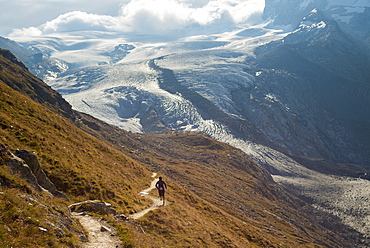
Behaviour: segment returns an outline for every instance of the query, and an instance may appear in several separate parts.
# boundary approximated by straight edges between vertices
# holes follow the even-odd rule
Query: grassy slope
[[[27,97],[18,93],[1,82],[8,80],[23,81],[23,74],[30,76],[26,69],[9,64],[9,60],[0,57],[0,142],[11,148],[22,148],[36,152],[46,173],[59,189],[67,194],[74,201],[90,199],[98,199],[110,202],[122,213],[136,211],[146,206],[147,202],[136,194],[148,185],[151,173],[147,169],[163,173],[169,186],[168,198],[173,204],[149,213],[138,222],[150,236],[138,232],[137,224],[124,223],[130,231],[126,242],[139,247],[277,247],[281,244],[285,247],[317,247],[321,246],[340,247],[340,238],[325,231],[306,216],[298,211],[299,206],[275,184],[267,173],[238,150],[199,134],[186,134],[144,135],[125,132],[80,113],[75,113],[74,124]],[[23,194],[36,194],[23,186],[16,187],[17,181],[1,164],[2,182],[9,181],[8,186],[1,184],[0,191],[6,192],[16,190],[12,195]],[[0,238],[16,240],[15,236],[1,236],[1,230],[6,233],[7,218],[0,214]],[[56,202],[57,208],[64,209],[67,203]],[[24,224],[26,216],[17,215],[17,219]],[[76,125],[96,136],[96,138],[79,129]],[[121,151],[109,146],[103,140],[110,143]],[[35,239],[42,239],[34,232]],[[21,208],[23,202],[18,204],[13,203]]]
[[[251,246],[271,247],[279,247],[280,243],[285,247],[293,247],[297,246],[310,247],[322,245],[332,247],[337,247],[340,238],[324,229],[302,212],[303,208],[296,203],[294,199],[278,187],[267,172],[246,157],[244,153],[226,144],[221,143],[202,135],[185,133],[159,135],[146,135],[136,134],[136,138],[141,144],[142,150],[138,149],[131,155],[167,177],[182,186],[174,185],[168,191],[169,200],[173,200],[175,204],[146,216],[141,220],[144,229],[160,238],[164,235],[169,243],[169,237],[174,237],[171,241],[173,246],[177,241],[186,247],[187,237],[180,234],[190,232],[199,243],[192,243],[192,247],[202,247],[203,240],[213,240],[215,247],[234,247],[236,243],[229,241],[233,238]],[[199,221],[199,215],[207,218],[209,222]],[[194,192],[199,197],[189,197],[189,192]]]

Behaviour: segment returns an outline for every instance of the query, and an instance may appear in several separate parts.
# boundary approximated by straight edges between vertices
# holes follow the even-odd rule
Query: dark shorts
[[[165,190],[163,189],[158,189],[159,194],[160,196],[164,196]]]

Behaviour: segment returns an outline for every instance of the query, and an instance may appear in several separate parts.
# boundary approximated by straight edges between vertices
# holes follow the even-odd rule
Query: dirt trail
[[[82,248],[111,248],[117,247],[115,248],[124,247],[122,243],[119,238],[115,234],[116,232],[113,227],[112,227],[100,218],[87,215],[75,214],[75,216],[79,221],[84,228],[87,233],[88,231],[88,242],[83,242],[81,245]]]
[[[73,213],[73,216],[77,218],[88,234],[88,242],[83,242],[81,247],[86,248],[101,248],[124,247],[117,236],[115,236],[116,230],[100,218],[87,215],[83,213]],[[152,178],[154,178],[149,188],[143,190],[140,194],[152,200],[153,204],[148,208],[136,213],[129,216],[129,218],[133,219],[137,219],[143,216],[150,211],[158,208],[162,206],[162,202],[159,197],[149,195],[149,192],[153,189],[155,189],[155,185],[158,180],[157,173],[153,173]],[[170,203],[167,200],[166,205]]]
[[[136,219],[137,219],[143,216],[150,211],[158,208],[163,206],[162,203],[162,202],[159,197],[157,197],[149,195],[149,192],[154,189],[155,189],[155,185],[158,180],[158,178],[156,178],[157,174],[158,173],[153,173],[152,178],[154,178],[154,179],[151,183],[150,187],[140,192],[141,195],[152,200],[153,202],[153,203],[150,207],[139,212],[133,214],[129,216],[129,218]],[[170,204],[169,203],[166,199],[165,204],[166,205]]]

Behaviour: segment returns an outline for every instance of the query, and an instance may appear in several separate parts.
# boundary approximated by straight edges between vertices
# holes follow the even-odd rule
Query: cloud
[[[14,30],[10,36],[24,36],[46,34],[57,32],[84,30],[111,31],[122,33],[159,34],[163,33],[178,32],[190,28],[201,27],[203,31],[208,27],[231,27],[240,23],[251,22],[263,11],[264,4],[264,0],[135,0],[127,1],[121,2],[120,8],[116,16],[111,15],[93,14],[81,11],[74,11],[59,15],[58,17],[39,26]]]
[[[117,18],[110,16],[105,15],[89,14],[85,12],[77,11],[73,11],[59,16],[51,21],[49,21],[42,25],[38,27],[33,27],[20,29],[16,29],[12,32],[11,36],[37,36],[43,34],[48,34],[56,32],[76,31],[85,30],[108,31],[118,31],[117,29],[118,25],[119,27]]]
[[[78,11],[74,11],[62,15],[51,21],[45,23],[42,27],[42,31],[47,33],[56,32],[56,31],[61,32],[67,31],[86,30],[91,30],[89,29],[98,30],[103,30],[101,31],[111,30],[112,31],[117,29],[117,19],[111,16],[103,15],[91,14],[84,12]]]
[[[264,0],[212,0],[205,1],[173,0],[131,0],[128,4],[122,5],[120,15],[123,21],[129,24],[133,31],[140,32],[151,32],[166,31],[183,28],[194,24],[204,26],[225,22],[229,24],[231,19],[235,24],[247,21],[257,13],[261,13],[264,6]]]
[[[54,19],[62,14],[78,10],[83,12],[104,15],[116,16],[119,12],[119,8],[120,4],[129,2],[129,0],[106,0],[102,1],[80,0],[18,0],[14,1],[4,0],[0,0],[0,5],[3,12],[0,16],[0,35],[8,36],[11,31],[15,29],[24,30],[29,27],[35,27],[40,28],[40,25]]]

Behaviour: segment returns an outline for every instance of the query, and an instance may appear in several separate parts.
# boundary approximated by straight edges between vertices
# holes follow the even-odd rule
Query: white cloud
[[[12,30],[17,29],[20,31],[30,27],[38,27],[42,24],[55,18],[62,14],[74,11],[79,11],[96,14],[116,16],[119,12],[119,7],[122,2],[129,2],[129,0],[106,0],[102,1],[80,0],[11,0],[13,1],[5,0],[0,0],[0,6],[3,11],[0,17],[0,35],[7,36]]]
[[[180,29],[193,24],[206,25],[210,25],[216,22],[230,22],[230,18],[235,23],[240,23],[246,21],[255,14],[263,12],[264,0],[211,0],[206,1],[172,0],[131,0],[128,4],[122,5],[121,14],[122,19],[132,28],[136,31],[156,31],[176,29]]]
[[[118,25],[117,18],[110,16],[105,15],[89,14],[85,12],[78,11],[74,11],[62,15],[51,21],[46,22],[45,24],[41,26],[42,31],[47,33],[54,32],[81,30],[91,30],[89,29],[98,30],[116,30]]]
[[[237,24],[254,20],[255,16],[263,11],[264,4],[264,0],[133,0],[127,1],[121,1],[120,9],[116,16],[112,15],[92,14],[81,11],[74,11],[59,15],[58,17],[39,26],[35,27],[16,29],[12,32],[11,36],[24,36],[46,34],[57,32],[84,30],[113,31],[124,33],[131,32],[145,34],[155,34],[166,33],[174,31],[178,32],[189,27],[202,27],[204,31],[207,26],[214,27],[231,26]]]
[[[135,32],[150,33],[169,30],[178,28],[185,25],[189,22],[190,14],[190,8],[185,4],[180,2],[168,0],[134,0],[127,4],[123,6],[121,10],[120,17],[123,23],[129,24],[130,29]]]
[[[11,34],[11,36],[38,36],[42,35],[42,31],[39,28],[35,27],[31,27],[29,28],[15,29]]]
[[[87,30],[104,31],[119,31],[119,22],[117,18],[110,16],[104,15],[90,14],[85,12],[77,11],[73,11],[59,16],[51,21],[45,23],[38,27],[33,27],[20,29],[16,29],[12,32],[11,36],[38,36],[42,34],[48,34],[58,32]]]

